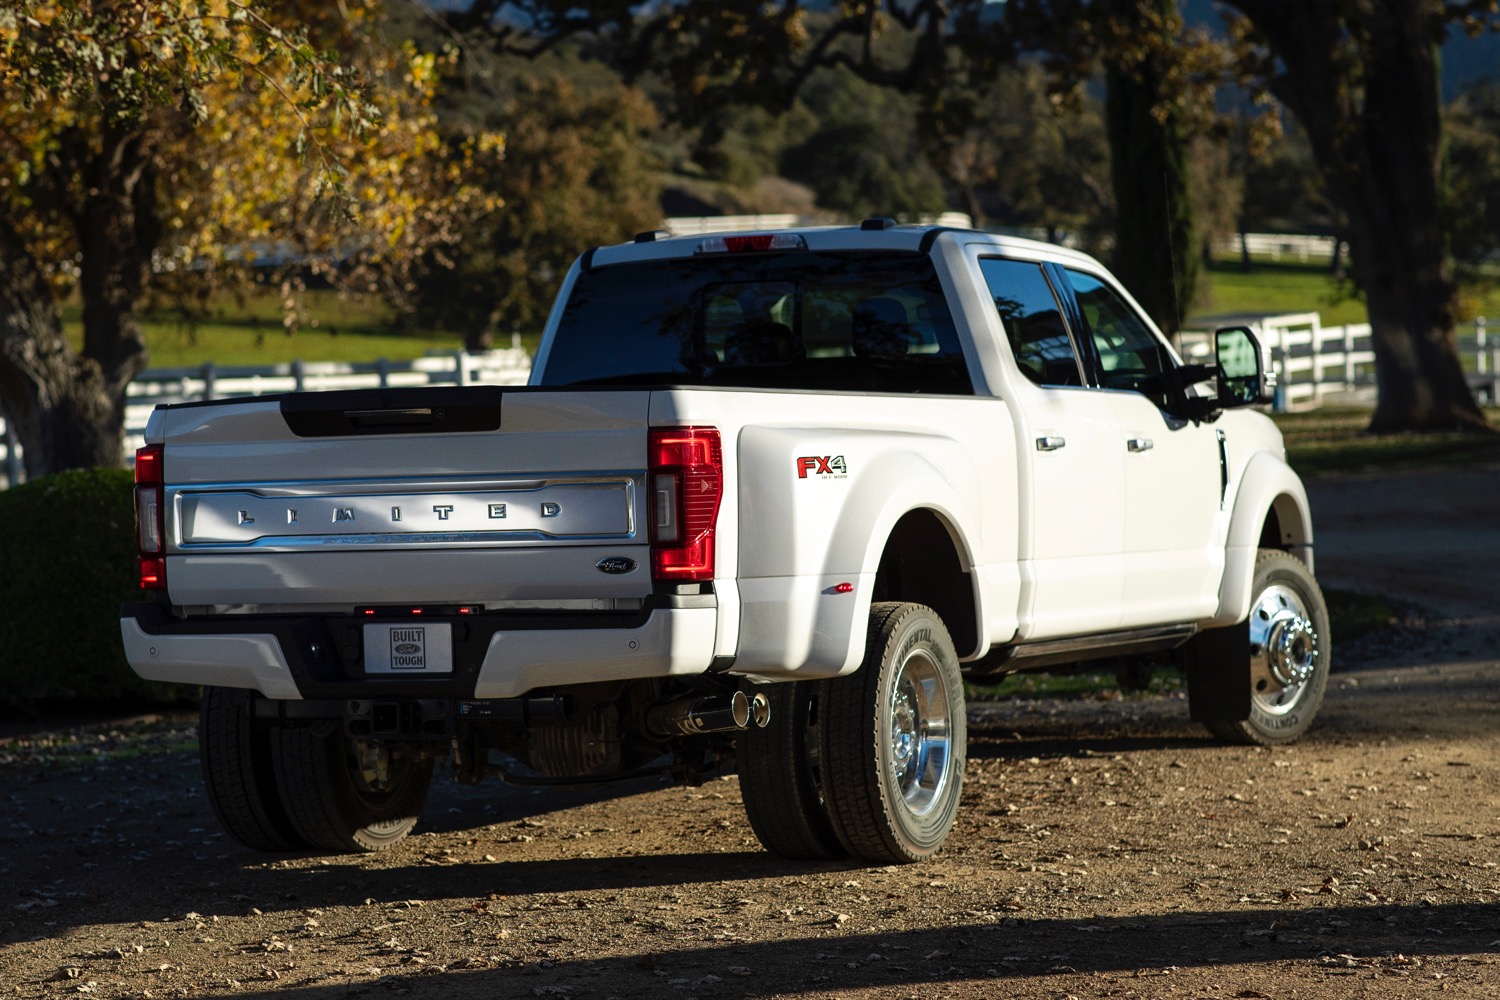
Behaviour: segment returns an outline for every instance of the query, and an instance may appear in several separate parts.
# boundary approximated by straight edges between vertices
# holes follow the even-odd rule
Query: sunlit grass
[[[1500,459],[1500,436],[1468,433],[1421,433],[1374,436],[1365,433],[1372,413],[1369,409],[1345,407],[1325,407],[1317,410],[1291,414],[1277,414],[1274,418],[1284,435],[1290,464],[1302,475],[1314,475],[1371,467],[1385,468],[1459,463]],[[1491,424],[1500,429],[1500,407],[1490,407],[1485,411]]]
[[[1191,315],[1205,317],[1226,314],[1281,314],[1319,312],[1324,327],[1368,322],[1364,301],[1353,294],[1352,285],[1332,276],[1324,264],[1256,261],[1248,273],[1240,269],[1238,260],[1217,260],[1202,272],[1200,292]],[[1500,284],[1471,295],[1468,307],[1491,320],[1490,327],[1500,327]]]
[[[279,296],[269,291],[241,300],[225,299],[211,307],[207,315],[193,320],[170,311],[148,312],[141,317],[148,344],[148,365],[153,368],[197,367],[208,362],[222,366],[271,365],[295,360],[369,362],[382,358],[402,361],[434,352],[456,351],[462,347],[462,338],[453,332],[403,329],[387,307],[371,300],[341,297],[334,291],[312,290],[301,296],[297,327],[289,332]],[[63,307],[64,326],[76,349],[82,345],[81,311],[75,303]]]

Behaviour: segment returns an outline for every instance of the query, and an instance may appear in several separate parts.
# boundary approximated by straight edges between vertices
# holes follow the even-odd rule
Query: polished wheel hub
[[[1250,653],[1252,677],[1252,696],[1261,710],[1274,715],[1286,714],[1296,707],[1304,690],[1317,671],[1320,654],[1320,639],[1303,598],[1291,588],[1276,584],[1260,594],[1250,614]]]
[[[917,649],[904,662],[894,684],[889,709],[888,767],[905,805],[915,814],[922,815],[931,810],[939,799],[949,777],[951,726],[949,694],[935,664],[926,651]]]
[[[360,770],[359,776],[364,788],[372,792],[389,791],[391,779],[391,760],[388,748],[382,744],[374,741],[356,741],[355,748]]]

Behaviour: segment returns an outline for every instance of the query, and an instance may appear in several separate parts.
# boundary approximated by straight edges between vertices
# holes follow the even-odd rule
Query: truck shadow
[[[1024,920],[1009,926],[970,923],[931,929],[845,934],[806,925],[779,939],[679,946],[665,940],[658,949],[613,955],[525,961],[500,956],[463,960],[469,968],[394,975],[379,982],[411,997],[609,996],[639,998],[681,995],[760,997],[822,994],[829,991],[868,990],[883,996],[898,988],[960,982],[1000,991],[1019,989],[1023,980],[1044,981],[1050,995],[1073,988],[1104,989],[1113,978],[1141,996],[1195,989],[1203,973],[1231,976],[1249,966],[1275,967],[1283,985],[1316,979],[1337,984],[1346,975],[1350,989],[1360,980],[1450,976],[1465,989],[1484,974],[1474,963],[1491,963],[1496,907],[1482,904],[1448,904],[1433,906],[1355,906],[1294,910],[1244,908],[1085,920]],[[254,999],[334,1000],[371,984],[343,981],[236,994]]]

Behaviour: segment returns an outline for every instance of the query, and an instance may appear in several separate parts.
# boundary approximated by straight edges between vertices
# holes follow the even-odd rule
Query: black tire
[[[416,823],[430,787],[433,759],[398,745],[389,753],[388,776],[378,791],[365,781],[354,758],[355,748],[336,721],[284,728],[277,734],[273,756],[282,802],[293,827],[311,848],[333,852],[371,852],[390,848],[404,840]]]
[[[251,722],[251,705],[260,696],[249,690],[214,687],[205,687],[200,703],[199,738],[200,757],[208,800],[221,825],[236,840],[255,851],[280,852],[303,850],[308,846],[290,822],[281,801],[272,760],[272,729],[254,727]]]
[[[1233,662],[1217,665],[1229,677],[1237,676],[1251,687],[1250,717],[1241,721],[1207,721],[1210,732],[1226,742],[1269,746],[1290,743],[1301,737],[1312,724],[1322,702],[1332,664],[1331,632],[1325,599],[1314,577],[1302,561],[1281,550],[1260,550],[1254,572],[1249,620],[1240,628],[1246,651]]]
[[[764,728],[753,726],[738,737],[736,753],[741,792],[749,822],[761,844],[770,852],[792,860],[817,860],[843,857],[846,853],[834,830],[823,801],[817,775],[817,718],[822,682],[782,682],[755,687],[770,701],[769,722]]]
[[[939,850],[954,825],[961,794],[966,750],[966,723],[963,687],[954,645],[941,619],[930,608],[908,603],[879,603],[872,606],[864,662],[856,673],[826,682],[819,729],[823,790],[835,832],[849,854],[873,863],[903,863],[927,860]]]

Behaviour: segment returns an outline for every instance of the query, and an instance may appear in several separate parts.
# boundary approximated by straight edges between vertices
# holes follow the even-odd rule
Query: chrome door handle
[[[1036,448],[1040,451],[1055,451],[1064,447],[1066,443],[1065,438],[1058,436],[1044,436],[1036,439]]]
[[[1154,442],[1148,438],[1132,438],[1127,440],[1127,450],[1133,453],[1138,453],[1150,450],[1154,447]]]

